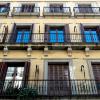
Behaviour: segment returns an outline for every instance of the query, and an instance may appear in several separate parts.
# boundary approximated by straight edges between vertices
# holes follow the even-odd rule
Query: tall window
[[[93,12],[92,9],[91,4],[78,4],[80,14],[81,13],[92,13]]]
[[[62,63],[58,62],[60,63],[55,62],[54,64],[54,62],[50,62],[49,64],[48,62],[48,79],[52,81],[48,81],[48,94],[51,95],[56,95],[60,96],[67,95],[70,93],[70,86],[68,80],[70,79],[69,75],[70,77],[69,72],[69,68],[68,63]]]
[[[0,62],[0,69],[1,67],[0,74],[0,78],[1,80],[5,80],[5,82],[1,85],[0,86],[0,90],[2,89],[6,90],[5,89],[13,87],[20,88],[21,86],[26,84],[26,81],[24,80],[28,80],[29,71],[30,63],[28,62]],[[23,80],[25,81],[22,81]]]
[[[55,42],[53,43],[58,42],[64,42],[64,35],[65,31],[64,33],[64,27],[51,27],[49,31],[50,37],[50,42]]]
[[[13,30],[10,40],[12,43],[27,43],[31,42],[31,38],[33,29],[33,24],[31,25],[18,25],[14,24]]]
[[[99,36],[100,36],[99,32],[100,30],[100,26],[85,26],[81,24],[80,26],[83,39],[84,42],[91,43],[98,43],[100,41]]]
[[[35,4],[23,4],[22,7],[22,12],[34,12],[34,10]]]
[[[2,4],[4,5],[0,5],[0,13],[8,12],[9,10],[9,4]]]
[[[63,4],[50,4],[50,12],[54,13],[52,12],[57,13],[63,12]]]
[[[93,42],[98,43],[99,41],[98,34],[96,30],[96,28],[88,27],[90,28],[86,27],[88,28],[84,28],[84,33],[86,41],[87,42]]]

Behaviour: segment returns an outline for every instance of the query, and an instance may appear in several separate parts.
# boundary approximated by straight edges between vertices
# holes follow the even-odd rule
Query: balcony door
[[[30,41],[31,31],[30,30],[20,29],[22,30],[18,30],[17,33],[16,43],[29,43]]]
[[[15,88],[21,88],[19,87],[27,85],[27,82],[29,74],[30,62],[0,62],[0,80],[4,80],[6,81],[2,81],[0,84],[0,91],[7,90],[5,89],[15,87],[13,88],[17,87]]]
[[[70,77],[69,76],[69,67],[67,63],[49,63],[48,66],[48,81],[49,79],[48,84],[48,95],[56,95],[61,96],[68,95],[70,91],[70,88],[69,81],[68,81]]]
[[[86,28],[84,31],[85,39],[87,43],[98,43],[99,41],[98,35],[96,29],[94,28]]]
[[[34,10],[35,4],[23,4],[22,7],[22,12],[28,13],[32,12],[30,13],[34,12]]]
[[[62,13],[63,11],[63,4],[50,4],[50,12],[53,13]]]
[[[93,11],[91,5],[92,4],[78,4],[80,14],[81,13],[92,13]]]
[[[64,41],[64,33],[65,33],[63,28],[59,27],[58,28],[56,27],[51,27],[49,31],[50,36],[49,39],[51,43],[58,43],[56,42],[61,43],[65,42]]]
[[[1,5],[0,6],[0,13],[4,13],[8,11],[9,11],[9,3]]]
[[[7,70],[7,73],[6,74],[4,87],[6,88],[11,87],[16,87],[20,88],[22,84],[22,82],[24,71],[24,67],[22,66],[18,67],[20,66],[14,67],[16,66],[9,66]]]

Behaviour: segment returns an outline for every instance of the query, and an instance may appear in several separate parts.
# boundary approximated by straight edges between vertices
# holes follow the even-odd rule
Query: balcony
[[[96,16],[100,16],[100,7],[74,7],[74,14],[77,18],[78,16],[81,17],[85,17],[83,16],[91,17]]]
[[[35,7],[32,9],[25,10],[23,11],[22,7],[14,7],[13,9],[12,16],[39,16],[40,14],[40,8],[39,7]]]
[[[5,97],[11,98],[15,98],[21,96],[25,97],[25,93],[27,93],[28,97],[67,97],[65,98],[70,97],[82,97],[80,98],[89,97],[87,98],[95,97],[99,97],[100,99],[100,88],[99,83],[100,85],[100,80],[25,80],[27,81],[21,80],[6,80],[4,81],[0,80],[0,98],[7,98]]]
[[[61,7],[63,8],[56,7],[50,8],[52,7],[44,7],[43,14],[45,16],[71,16],[71,12],[70,7]]]
[[[7,16],[9,13],[10,8],[8,7],[0,7],[0,16]]]
[[[75,50],[75,48],[77,49],[81,49],[79,48],[83,49],[87,46],[91,47],[91,49],[96,50],[94,49],[99,49],[100,47],[100,41],[99,37],[96,36],[98,35],[92,35],[88,34],[90,35],[86,34],[88,35],[84,34],[86,35],[80,33],[74,34],[70,33],[72,34],[63,34],[65,35],[59,34],[52,34],[52,35],[48,33],[38,33],[22,34],[18,35],[18,36],[14,34],[9,33],[5,35],[3,34],[0,35],[0,47],[2,47],[6,45],[8,45],[11,49],[15,48],[16,49],[20,49],[26,46],[31,45],[33,47],[37,48],[39,46],[42,50],[44,46],[48,46],[58,48],[58,50],[60,46],[60,49],[64,49],[65,47],[72,46]]]

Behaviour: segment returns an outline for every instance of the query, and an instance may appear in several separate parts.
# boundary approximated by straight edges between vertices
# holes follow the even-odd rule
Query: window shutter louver
[[[80,31],[82,36],[80,37],[82,37],[82,41],[85,41],[84,31],[84,27],[83,24],[80,24]]]
[[[8,31],[8,26],[5,26],[5,30],[3,31],[5,31],[4,33],[3,44],[5,41],[8,34],[9,36]]]
[[[7,68],[7,64],[4,62],[0,62],[0,92],[2,92],[3,87],[5,78],[6,76]]]
[[[70,42],[70,38],[69,29],[69,25],[67,23],[64,28],[65,30],[65,42]]]
[[[30,41],[29,41],[30,43],[35,40],[32,40],[32,37],[34,35],[34,32],[33,32],[34,31],[34,24],[32,24],[30,28],[31,35],[30,35]],[[33,39],[34,39],[34,38]]]
[[[99,38],[99,42],[100,40],[100,26],[98,26],[97,31],[98,36]]]
[[[16,24],[14,23],[12,32],[10,37],[10,41],[9,39],[10,43],[14,43],[16,39],[16,34],[17,36],[16,31]]]
[[[26,86],[28,81],[29,75],[30,66],[30,62],[25,62],[24,71],[24,77],[23,78],[24,82],[24,86]]]
[[[50,26],[49,25],[45,25],[45,31],[44,38],[45,36],[44,41],[47,42],[49,41],[49,34]]]

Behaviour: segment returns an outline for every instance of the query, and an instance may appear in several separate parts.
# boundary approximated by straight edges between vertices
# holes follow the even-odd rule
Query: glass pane
[[[22,79],[23,77],[24,67],[18,67],[17,70],[17,74],[16,79]]]
[[[6,73],[6,78],[12,78],[12,74],[14,73],[14,67],[8,67],[7,74]]]
[[[4,7],[0,8],[0,13],[6,12],[8,10]]]

